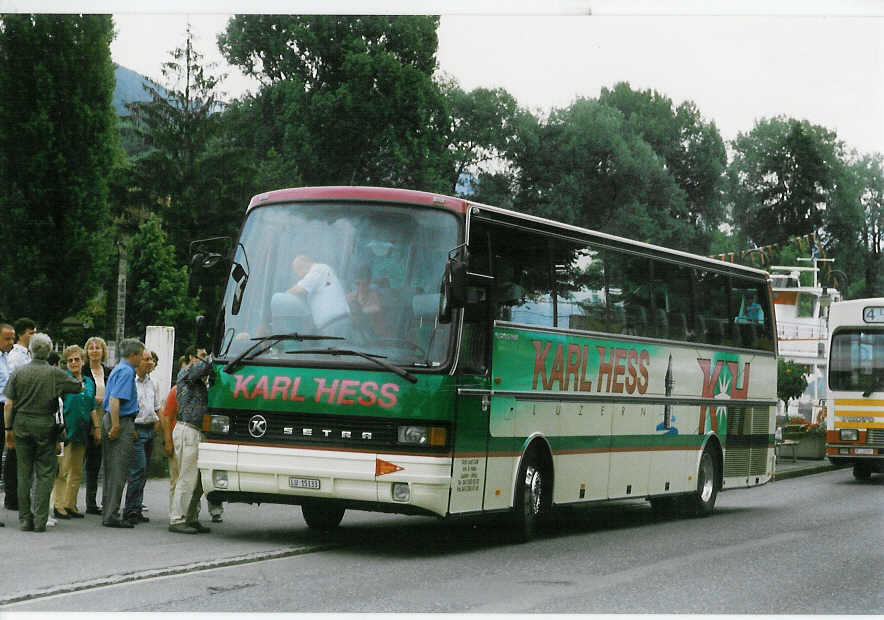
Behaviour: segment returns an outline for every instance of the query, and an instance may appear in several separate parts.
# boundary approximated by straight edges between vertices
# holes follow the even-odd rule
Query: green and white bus
[[[528,538],[553,507],[627,498],[647,499],[655,507],[702,516],[712,512],[719,490],[762,485],[773,477],[776,398],[776,332],[767,273],[452,197],[407,190],[357,187],[281,189],[252,198],[233,257],[227,288],[212,345],[215,368],[198,460],[204,489],[214,501],[299,504],[310,528],[337,527],[346,509],[441,516],[511,513],[519,537]],[[325,287],[308,294],[298,285],[306,263],[320,269]]]

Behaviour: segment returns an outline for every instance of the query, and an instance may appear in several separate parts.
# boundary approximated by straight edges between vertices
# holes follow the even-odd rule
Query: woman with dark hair
[[[86,510],[87,514],[101,515],[102,512],[97,502],[98,476],[102,461],[101,434],[101,423],[89,429],[86,445],[86,452],[84,469],[86,473]],[[92,380],[95,386],[95,394],[96,406],[101,408],[104,397],[106,380],[112,369],[106,365],[108,354],[107,345],[103,338],[95,336],[89,338],[86,342],[85,347],[87,362],[83,369],[83,376]]]

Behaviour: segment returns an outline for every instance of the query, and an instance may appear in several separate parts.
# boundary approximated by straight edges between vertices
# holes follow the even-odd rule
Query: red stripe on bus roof
[[[328,187],[307,187],[276,190],[256,195],[251,200],[247,210],[260,205],[280,202],[341,199],[346,200],[392,202],[443,207],[461,214],[465,213],[469,203],[463,199],[432,193],[412,190],[372,187],[350,186],[332,186]]]

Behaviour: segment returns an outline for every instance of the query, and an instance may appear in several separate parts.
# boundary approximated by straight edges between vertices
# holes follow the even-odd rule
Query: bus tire
[[[337,505],[323,502],[306,502],[301,505],[302,515],[308,527],[314,530],[326,531],[334,529],[340,524],[345,512],[345,508]]]
[[[704,450],[699,463],[697,474],[697,489],[684,498],[683,508],[687,516],[698,517],[708,516],[713,512],[719,489],[718,463],[714,451],[707,446]]]
[[[853,466],[853,475],[855,479],[860,480],[870,480],[872,473],[871,463],[855,463]]]
[[[514,514],[514,532],[517,542],[527,542],[534,538],[539,526],[549,509],[548,500],[549,493],[546,487],[551,481],[541,462],[534,451],[525,456],[519,470],[517,481]]]

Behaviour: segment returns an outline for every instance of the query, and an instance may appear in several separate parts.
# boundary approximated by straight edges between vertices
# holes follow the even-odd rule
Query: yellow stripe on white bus
[[[834,426],[836,429],[847,428],[863,429],[880,428],[884,428],[884,422],[847,422],[835,421]]]
[[[835,398],[835,406],[848,406],[871,407],[884,407],[884,400],[854,399],[839,399]]]
[[[835,417],[858,416],[872,418],[884,418],[884,410],[874,410],[844,409],[835,409]]]

